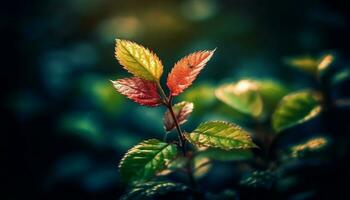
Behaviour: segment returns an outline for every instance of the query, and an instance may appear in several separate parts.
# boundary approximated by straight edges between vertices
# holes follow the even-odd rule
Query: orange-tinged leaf
[[[167,85],[170,90],[172,96],[176,96],[178,95],[191,85],[192,83],[203,68],[213,55],[213,53],[216,51],[214,50],[210,51],[199,51],[191,54],[183,58],[175,64],[175,65],[172,70],[169,74],[167,80]]]
[[[173,110],[178,123],[180,124],[184,124],[187,120],[190,114],[192,113],[193,109],[193,103],[184,101],[179,103],[178,103],[173,106]],[[168,109],[165,113],[164,118],[164,127],[167,132],[168,132],[175,128],[175,123],[169,110]]]
[[[120,79],[116,81],[111,81],[118,92],[126,96],[130,99],[142,105],[149,106],[158,106],[161,102],[161,100],[157,90],[156,82],[145,80],[137,77],[134,77],[130,78]]]
[[[115,55],[120,64],[129,72],[135,76],[146,80],[159,81],[160,78],[163,72],[163,66],[159,58],[153,52],[146,48],[140,45],[130,41],[117,39],[116,42]]]

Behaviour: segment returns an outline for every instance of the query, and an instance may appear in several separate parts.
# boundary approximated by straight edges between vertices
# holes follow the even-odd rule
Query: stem
[[[172,104],[168,105],[168,108],[170,112],[172,117],[175,124],[176,129],[177,129],[179,140],[183,155],[185,156],[186,155],[185,142],[183,135],[183,133],[179,124],[176,117],[171,105]]]
[[[178,136],[179,141],[179,145],[183,154],[184,157],[186,157],[186,141],[184,138],[182,130],[180,125],[179,124],[172,107],[172,101],[173,97],[174,96],[170,95],[167,97],[158,80],[157,85],[157,86],[159,90],[164,101],[164,104],[168,109],[172,117],[173,121],[174,121]],[[189,155],[190,159],[186,167],[186,171],[188,176],[191,187],[195,190],[193,193],[193,199],[196,200],[200,200],[199,196],[197,184],[193,174],[192,157],[192,155]]]
[[[187,169],[187,173],[189,180],[191,186],[194,190],[192,194],[194,200],[199,200],[200,198],[199,199],[198,187],[196,181],[194,177],[193,171],[192,160],[192,156],[190,156],[190,159],[186,167]],[[186,148],[185,146],[186,142],[183,136],[183,133],[175,115],[171,105],[171,102],[168,101],[168,108],[172,116],[178,133],[181,149],[184,156],[186,156]],[[172,98],[171,96],[170,99]]]
[[[183,154],[183,156],[186,156],[185,141],[183,135],[183,133],[175,115],[174,110],[173,112],[171,101],[172,101],[172,97],[170,94],[169,99],[166,95],[159,82],[157,82],[157,86],[165,102],[164,103],[165,105],[168,109],[172,117],[175,124],[176,129],[178,134],[179,144]]]

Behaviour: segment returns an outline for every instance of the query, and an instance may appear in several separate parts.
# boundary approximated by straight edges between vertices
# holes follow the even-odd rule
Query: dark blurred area
[[[196,50],[217,48],[215,55],[196,81],[193,87],[179,98],[195,101],[195,111],[185,128],[191,129],[201,121],[212,119],[224,119],[234,121],[224,110],[212,94],[215,87],[226,81],[234,81],[248,77],[275,79],[285,84],[292,90],[315,87],[316,83],[307,75],[288,67],[283,61],[285,57],[299,55],[316,55],[331,51],[337,54],[338,63],[349,66],[350,22],[350,11],[347,1],[313,1],[291,0],[287,1],[235,0],[188,0],[184,1],[170,0],[139,1],[103,0],[39,0],[35,1],[5,1],[1,7],[1,15],[2,53],[3,60],[1,77],[5,93],[1,103],[4,107],[1,132],[6,136],[1,141],[1,151],[5,153],[2,169],[5,199],[13,200],[26,198],[41,199],[59,199],[68,198],[91,199],[116,199],[125,192],[125,186],[120,179],[117,166],[122,155],[131,147],[146,138],[163,138],[162,116],[165,109],[159,108],[152,109],[137,105],[115,92],[109,80],[129,76],[120,66],[114,57],[115,38],[132,40],[151,49],[162,59],[165,69],[162,82],[175,62],[183,56]],[[234,172],[224,164],[218,164],[216,174],[210,173],[204,178],[203,187],[211,188],[215,191],[230,185]],[[336,95],[349,96],[348,84],[341,87]],[[342,123],[349,120],[347,109],[343,114]],[[311,174],[304,183],[313,185]],[[349,170],[337,165],[347,175]],[[299,188],[285,193],[297,193]],[[320,173],[324,173],[322,166],[318,166]],[[349,128],[336,126],[342,131]],[[331,177],[340,177],[338,173]]]

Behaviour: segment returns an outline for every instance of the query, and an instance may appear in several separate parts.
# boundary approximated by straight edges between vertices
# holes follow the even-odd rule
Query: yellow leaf
[[[131,41],[116,39],[115,55],[120,64],[129,72],[135,76],[146,80],[155,81],[159,81],[160,78],[163,72],[163,66],[159,58],[153,52],[146,48]]]

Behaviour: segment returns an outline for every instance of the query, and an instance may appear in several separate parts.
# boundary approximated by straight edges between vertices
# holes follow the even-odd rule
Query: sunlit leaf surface
[[[183,58],[175,64],[175,65],[169,74],[167,80],[167,85],[170,90],[171,94],[171,95],[176,96],[183,92],[185,89],[189,87],[203,68],[213,55],[214,54],[215,50],[211,51],[199,51],[191,54]]]
[[[271,80],[258,80],[260,81],[255,81],[258,86],[258,92],[261,96],[263,100],[264,108],[264,112],[268,113],[266,114],[271,114],[274,110],[278,103],[282,98],[284,96],[288,93],[288,89],[284,85],[277,81]]]
[[[229,123],[221,121],[212,121],[208,122],[201,123],[193,132],[185,134],[186,139],[193,144],[198,146],[213,147],[220,148],[225,150],[238,149],[244,149],[256,147],[248,133],[236,125]]]
[[[151,81],[145,80],[142,79],[137,77],[132,77],[134,78],[130,78],[120,79],[116,81],[111,81],[115,89],[120,93],[126,96],[133,101],[142,105],[149,106],[157,106],[161,103],[161,99],[158,93],[156,83]]]
[[[322,74],[331,64],[334,60],[334,56],[331,54],[327,54],[318,57],[316,56],[309,56],[311,55],[293,57],[287,58],[285,61],[287,65],[294,67],[306,72],[314,75],[318,74]]]
[[[272,117],[272,124],[275,131],[279,132],[290,127],[300,124],[313,118],[317,116],[321,112],[321,108],[317,99],[316,95],[309,91],[303,91],[299,92],[293,93],[283,97],[283,98],[276,109]]]
[[[163,72],[163,66],[159,58],[152,52],[148,49],[131,41],[116,39],[115,55],[120,64],[129,72],[135,76],[148,80],[155,81],[159,81],[160,78]]]
[[[212,166],[212,164],[208,158],[204,157],[196,157],[193,159],[194,177],[198,179],[203,177],[208,173]]]
[[[170,144],[162,142],[156,139],[149,139],[151,140],[146,140],[135,146],[126,153],[122,159],[119,165],[120,172],[124,180],[128,182],[136,181],[140,181],[147,180],[151,178],[158,172],[166,168],[167,163],[174,159],[177,154],[177,148],[175,144]]]
[[[313,138],[301,144],[296,145],[292,147],[291,148],[291,157],[298,158],[296,157],[300,157],[309,152],[314,152],[319,150],[326,146],[328,144],[328,140],[326,138],[322,137],[315,137],[317,138]]]
[[[335,58],[334,55],[330,54],[327,54],[321,57],[317,68],[318,72],[318,73],[321,77],[328,69],[334,61]]]
[[[312,74],[316,74],[319,62],[318,58],[317,58],[307,55],[308,56],[303,56],[293,57],[287,58],[285,61],[287,65],[297,68],[301,70]]]
[[[257,117],[262,113],[263,109],[263,101],[260,94],[257,91],[259,86],[255,82],[248,80],[242,80],[237,83],[231,84],[225,84],[219,87],[215,92],[217,98],[231,107],[241,112],[252,116]]]

